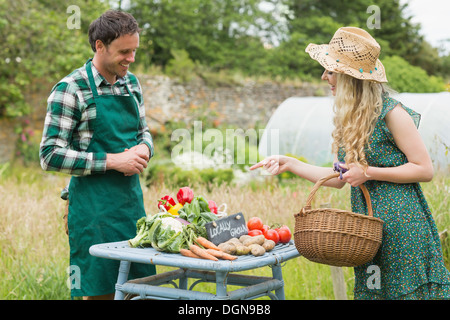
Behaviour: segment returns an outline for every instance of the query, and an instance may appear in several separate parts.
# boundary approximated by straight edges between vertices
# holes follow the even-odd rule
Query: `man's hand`
[[[133,150],[134,151],[140,156],[144,158],[147,158],[147,162],[149,161],[150,157],[150,151],[147,145],[145,144],[138,144],[140,145],[133,146],[133,147],[129,149],[125,149],[125,151],[129,150]]]
[[[138,145],[124,151],[124,152],[116,154],[107,154],[107,159],[106,170],[115,170],[124,173],[125,176],[129,176],[142,173],[147,166],[147,162],[149,161],[149,148],[145,145]]]

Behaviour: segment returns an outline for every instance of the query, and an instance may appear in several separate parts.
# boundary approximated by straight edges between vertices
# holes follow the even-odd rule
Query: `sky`
[[[450,21],[449,17],[450,13],[450,0],[402,0],[401,3],[408,3],[408,8],[407,10],[413,17],[412,21],[421,24],[421,33],[432,46],[438,48],[445,44],[446,53],[450,53]],[[447,39],[447,42],[442,43],[442,41]]]

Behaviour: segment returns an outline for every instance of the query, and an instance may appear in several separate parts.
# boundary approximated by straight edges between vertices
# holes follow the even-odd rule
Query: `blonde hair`
[[[341,147],[345,152],[345,162],[356,164],[366,172],[368,165],[365,153],[365,148],[368,147],[369,141],[375,127],[378,118],[381,113],[382,107],[382,92],[385,90],[383,85],[374,81],[362,80],[357,79],[345,74],[336,73],[337,78],[335,103],[334,108],[335,115],[333,121],[335,128],[332,133],[333,141],[333,152],[337,153]]]

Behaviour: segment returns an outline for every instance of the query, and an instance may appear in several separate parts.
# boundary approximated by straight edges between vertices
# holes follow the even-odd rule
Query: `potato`
[[[264,243],[265,239],[264,235],[257,235],[259,236],[255,236],[247,239],[242,243],[246,246],[250,246],[248,245],[255,244],[262,245]]]
[[[268,240],[266,239],[262,246],[266,251],[267,252],[272,250],[275,246],[275,242],[272,240]]]
[[[255,256],[260,256],[264,255],[266,251],[261,245],[257,244],[253,244],[249,247],[251,248],[251,253]]]
[[[240,245],[242,245],[241,241],[237,238],[232,238],[228,240],[224,243],[231,243],[235,245],[235,246]]]
[[[224,242],[226,243],[220,243],[218,246],[220,250],[224,252],[232,255],[236,253],[236,245],[232,244],[234,243]]]
[[[241,243],[244,243],[244,241],[250,238],[252,238],[251,236],[247,235],[242,235],[239,239]]]
[[[248,255],[246,254],[250,253],[250,248],[241,244],[241,245],[236,246],[236,253],[234,254],[239,255]]]

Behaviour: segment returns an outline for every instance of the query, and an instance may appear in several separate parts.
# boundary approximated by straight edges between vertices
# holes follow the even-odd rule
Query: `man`
[[[128,71],[130,64],[135,61],[135,53],[139,45],[139,28],[137,22],[130,14],[112,10],[106,12],[91,24],[89,30],[89,41],[94,52],[94,58],[59,82],[53,89],[48,101],[48,105],[40,151],[40,161],[43,169],[68,173],[72,175],[69,187],[68,229],[70,249],[70,265],[80,269],[79,282],[71,288],[71,296],[82,296],[86,299],[105,299],[113,297],[119,266],[117,261],[93,257],[89,253],[89,248],[92,244],[125,240],[134,237],[136,231],[135,224],[139,218],[145,215],[142,192],[139,181],[139,174],[147,167],[147,163],[153,155],[153,142],[145,120],[145,112],[140,84],[135,76]],[[147,276],[155,273],[154,265],[131,265],[130,274],[132,278]]]

